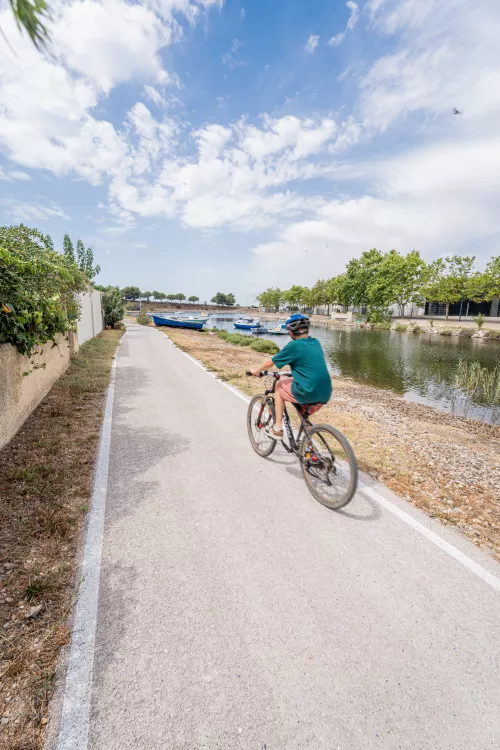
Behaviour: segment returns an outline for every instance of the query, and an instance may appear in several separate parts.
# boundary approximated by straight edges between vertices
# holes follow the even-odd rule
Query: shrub
[[[458,336],[461,337],[470,338],[474,335],[474,330],[469,328],[462,327],[459,329]]]
[[[412,333],[417,334],[421,333],[424,331],[423,327],[418,325],[419,324],[413,324],[412,323],[411,328]]]
[[[476,322],[476,323],[478,330],[482,330],[481,329],[484,323],[485,317],[482,313],[481,313],[472,319]]]
[[[0,227],[0,343],[9,343],[15,346],[21,354],[30,356],[35,347],[55,340],[56,334],[64,334],[74,329],[80,313],[74,294],[88,288],[89,284],[87,277],[70,258],[53,250],[51,240],[37,230],[21,225],[9,227]]]
[[[380,323],[375,323],[373,326],[374,329],[379,330],[390,330],[391,326],[390,322],[378,322]]]
[[[252,342],[251,337],[247,336],[237,333],[229,334],[226,340],[229,343],[241,346],[250,346]]]
[[[137,323],[144,325],[149,326],[151,322],[151,320],[143,309],[142,309],[136,319]]]
[[[370,323],[385,323],[390,321],[392,314],[392,312],[385,308],[373,308],[368,311],[366,317],[366,321]]]
[[[439,335],[446,336],[452,336],[453,334],[453,329],[451,328],[440,328],[439,331]]]
[[[109,288],[103,293],[102,300],[102,306],[106,325],[109,325],[113,326],[123,318],[124,314],[124,306],[121,293],[117,288]]]
[[[221,339],[225,340],[229,337],[229,333],[226,331],[219,331],[218,333],[218,337]]]
[[[408,326],[405,324],[398,323],[397,325],[396,323],[394,330],[400,332],[405,332],[408,330]]]
[[[279,350],[279,348],[275,342],[269,340],[257,339],[251,341],[251,348],[256,351],[263,353],[276,354]]]

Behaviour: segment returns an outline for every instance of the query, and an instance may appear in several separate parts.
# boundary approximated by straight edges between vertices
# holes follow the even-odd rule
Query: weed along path
[[[437,523],[377,485],[366,486],[344,510],[334,514],[313,500],[305,488],[297,464],[279,449],[266,461],[254,454],[247,439],[245,400],[190,359],[158,330],[131,324],[119,350],[116,370],[96,631],[78,653],[81,661],[92,647],[93,669],[87,670],[89,700],[74,702],[67,692],[58,749],[105,750],[188,748],[243,750],[404,748],[497,749],[499,742],[500,567],[456,532]],[[80,624],[85,632],[92,614]]]

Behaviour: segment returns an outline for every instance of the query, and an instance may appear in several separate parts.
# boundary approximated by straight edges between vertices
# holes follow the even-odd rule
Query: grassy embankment
[[[346,434],[354,447],[360,467],[430,515],[458,528],[479,546],[500,558],[500,428],[442,412],[431,407],[410,403],[388,391],[356,383],[349,379],[333,378],[334,391],[330,403],[315,416],[316,422],[331,422]],[[244,377],[245,371],[259,364],[266,355],[257,353],[248,348],[228,344],[216,335],[169,329],[168,335],[174,343],[201,361],[223,379],[248,394],[262,391],[262,382]]]
[[[84,344],[68,369],[13,439],[0,453],[0,717],[5,720],[0,726],[0,749],[5,750],[37,750],[43,747],[44,726],[47,722],[47,706],[52,690],[59,649],[68,642],[68,617],[73,601],[77,545],[90,500],[92,478],[112,361],[121,336],[120,331],[105,331],[99,337]]]

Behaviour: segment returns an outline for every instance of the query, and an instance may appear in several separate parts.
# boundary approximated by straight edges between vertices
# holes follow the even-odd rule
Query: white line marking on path
[[[93,671],[103,535],[111,438],[112,417],[115,386],[116,363],[119,347],[112,365],[110,382],[108,390],[95,474],[90,512],[81,571],[81,580],[72,631],[72,639],[67,672],[57,750],[87,750],[90,721],[90,705]]]
[[[363,482],[359,482],[359,489],[384,508],[453,558],[466,568],[491,586],[495,591],[500,591],[500,579],[474,560],[407,513]],[[185,356],[202,369],[217,379],[225,387],[247,403],[251,400],[233,387],[218,378],[201,363],[178,347],[175,347]],[[170,343],[175,346],[172,341],[165,336]]]

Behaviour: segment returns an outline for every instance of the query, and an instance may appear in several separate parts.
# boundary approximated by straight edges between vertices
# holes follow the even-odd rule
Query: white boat
[[[281,324],[277,326],[277,327],[269,329],[268,333],[274,335],[289,335],[289,332],[286,327],[286,324]]]
[[[236,329],[251,330],[256,328],[260,328],[261,326],[259,319],[255,318],[240,318],[234,322],[234,326]]]

